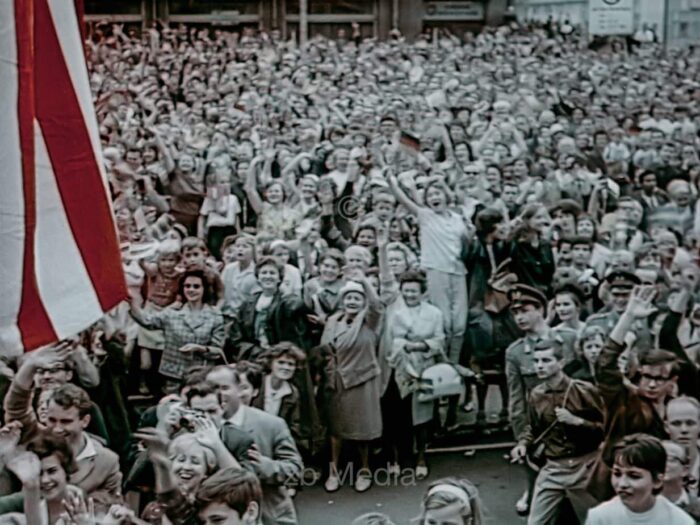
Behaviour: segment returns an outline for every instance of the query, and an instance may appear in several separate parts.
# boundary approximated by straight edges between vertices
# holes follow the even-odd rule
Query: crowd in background
[[[697,262],[700,237],[700,55],[693,47],[665,50],[649,39],[589,43],[573,26],[551,24],[532,26],[512,24],[458,37],[443,29],[409,42],[395,31],[387,41],[361,38],[358,25],[332,39],[314,37],[302,50],[278,33],[158,26],[141,34],[100,23],[91,28],[86,45],[90,78],[130,299],[82,334],[1,365],[5,425],[0,431],[0,523],[57,524],[298,524],[294,496],[303,484],[320,480],[329,493],[342,489],[347,460],[355,465],[351,482],[358,493],[370,490],[378,463],[396,475],[408,467],[419,481],[431,476],[425,450],[436,434],[455,430],[461,411],[475,412],[476,427],[486,428],[489,385],[501,389],[500,420],[514,435],[513,461],[523,463],[530,479],[514,509],[532,523],[693,523],[700,518],[700,384],[700,269]],[[420,524],[483,522],[477,489],[462,478],[432,482],[422,503]],[[356,523],[390,523],[386,517],[371,514]]]

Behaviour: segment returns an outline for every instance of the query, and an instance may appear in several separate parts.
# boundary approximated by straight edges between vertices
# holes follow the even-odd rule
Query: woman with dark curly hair
[[[306,356],[305,352],[291,342],[281,342],[271,347],[261,355],[259,360],[264,364],[266,371],[261,383],[257,397],[253,399],[252,406],[282,418],[286,421],[294,438],[299,438],[300,422],[300,397],[299,390],[292,382],[296,371],[305,360]]]
[[[223,356],[223,346],[225,338],[224,319],[219,309],[209,304],[212,299],[210,288],[205,275],[201,270],[192,270],[184,273],[180,281],[179,294],[186,303],[179,309],[170,308],[156,312],[144,312],[132,298],[131,305],[131,315],[140,325],[150,328],[163,329],[165,345],[159,371],[167,379],[164,388],[167,392],[176,391],[186,369],[192,366],[217,363]]]

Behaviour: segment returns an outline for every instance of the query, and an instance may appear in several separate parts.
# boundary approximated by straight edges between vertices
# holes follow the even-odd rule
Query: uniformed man
[[[603,437],[604,406],[595,386],[590,383],[569,378],[563,371],[564,357],[561,344],[553,340],[539,340],[532,351],[536,374],[541,383],[534,387],[528,398],[528,423],[511,453],[514,460],[520,460],[529,452],[546,461],[536,478],[528,525],[548,525],[556,523],[564,499],[573,493],[584,492],[589,468],[597,458],[597,449]],[[575,498],[572,502],[582,523],[585,516],[586,507],[577,508]]]
[[[607,335],[611,332],[628,304],[633,287],[641,283],[640,279],[635,274],[622,270],[616,270],[606,276],[605,283],[608,293],[608,304],[601,312],[590,316],[586,322],[586,326],[597,326],[603,329]],[[633,346],[640,355],[652,348],[653,337],[649,328],[644,320],[635,320],[632,331],[636,337]]]
[[[566,328],[552,329],[546,322],[546,296],[536,288],[522,284],[515,284],[509,293],[510,307],[516,325],[525,334],[506,349],[506,357],[505,370],[509,394],[509,417],[514,436],[520,436],[524,431],[527,424],[527,399],[530,392],[540,381],[535,374],[533,351],[536,344],[542,339],[554,339],[562,345],[563,354],[567,362],[574,358],[574,347],[576,339],[576,331]],[[530,491],[528,489],[516,504],[516,509],[521,515],[528,512]],[[534,480],[534,474],[528,470],[531,485]]]
[[[535,373],[533,353],[534,346],[542,339],[552,339],[561,344],[566,362],[573,360],[576,332],[568,328],[551,328],[546,321],[546,296],[536,288],[522,284],[516,284],[509,293],[510,308],[517,326],[525,334],[507,348],[505,368],[509,392],[509,415],[514,434],[517,438],[524,430],[527,420],[527,397],[532,389],[540,382]]]

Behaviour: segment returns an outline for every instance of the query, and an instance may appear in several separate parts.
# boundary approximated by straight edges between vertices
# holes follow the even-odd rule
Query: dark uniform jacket
[[[533,388],[541,382],[535,374],[533,350],[540,338],[528,334],[514,342],[506,351],[506,359],[505,370],[509,393],[509,414],[514,436],[519,437],[524,430],[528,420],[527,403],[528,397]],[[575,331],[566,328],[549,330],[544,338],[557,340],[562,346],[566,363],[574,360],[574,344],[577,336]]]
[[[529,423],[522,435],[518,438],[520,443],[529,446],[540,436],[544,447],[544,456],[549,459],[561,459],[585,455],[597,449],[603,437],[604,407],[596,387],[590,383],[572,379],[564,375],[560,383],[553,387],[545,383],[536,386],[529,395]],[[565,408],[574,415],[584,419],[584,424],[576,426],[561,423],[553,424],[557,420],[555,410],[558,408]]]

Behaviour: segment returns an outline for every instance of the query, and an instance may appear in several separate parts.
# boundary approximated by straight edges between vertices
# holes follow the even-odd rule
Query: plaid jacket
[[[224,319],[219,309],[205,304],[200,311],[191,311],[188,305],[184,305],[180,310],[170,308],[157,312],[143,312],[143,319],[149,328],[163,329],[165,341],[163,356],[159,368],[160,373],[170,378],[181,379],[186,369],[193,366],[206,364],[217,359],[215,355],[208,353],[203,355],[199,353],[183,353],[178,350],[183,346],[190,343],[221,348],[223,347],[225,336]]]

